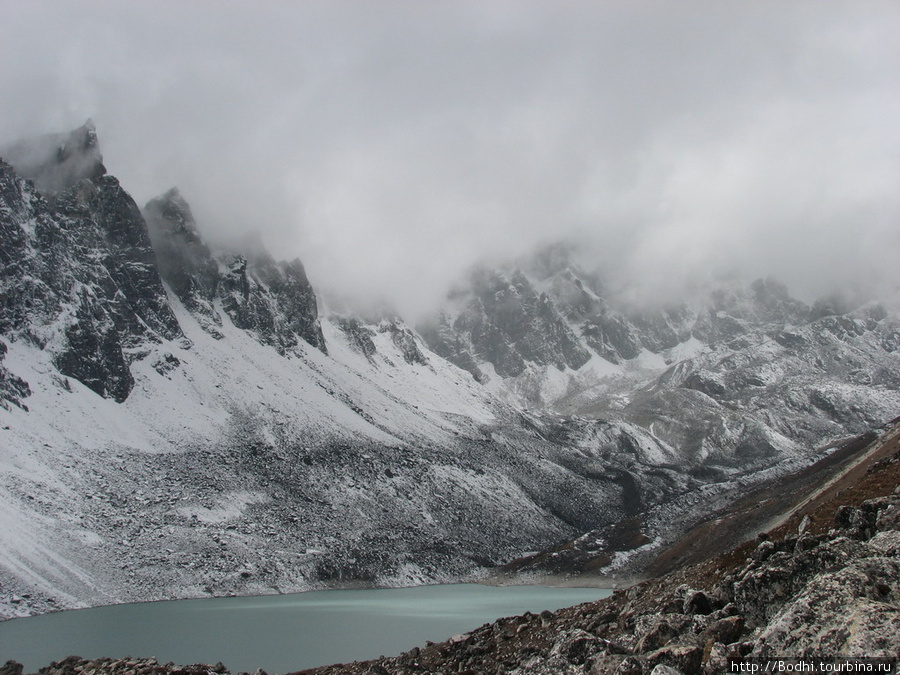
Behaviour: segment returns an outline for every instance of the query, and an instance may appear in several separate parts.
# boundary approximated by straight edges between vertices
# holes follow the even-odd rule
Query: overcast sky
[[[865,285],[896,291],[900,273],[900,3],[891,0],[604,1],[400,0],[261,2],[131,0],[124,2],[0,0],[0,142],[23,135],[66,130],[94,118],[107,167],[141,203],[177,184],[208,235],[258,230],[277,257],[301,257],[314,283],[389,295],[406,311],[432,304],[452,278],[481,255],[514,256],[543,241],[578,233],[614,285],[635,285],[644,294],[662,293],[700,275],[734,269],[750,277],[775,274],[805,297],[834,285]]]

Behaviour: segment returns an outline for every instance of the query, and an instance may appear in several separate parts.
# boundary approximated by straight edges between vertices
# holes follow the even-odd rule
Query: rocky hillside
[[[0,445],[0,600],[0,614],[10,616],[90,604],[176,597],[283,592],[346,583],[398,585],[460,579],[594,526],[626,518],[636,509],[703,483],[679,468],[659,470],[638,444],[619,456],[601,458],[593,449],[599,438],[589,423],[539,418],[503,404],[471,377],[431,351],[400,317],[319,316],[317,300],[299,262],[276,262],[256,244],[237,252],[216,250],[205,242],[185,200],[172,190],[140,210],[104,167],[92,124],[13,149],[16,165],[2,164],[0,292]],[[631,496],[635,484],[648,492],[645,499]]]
[[[74,378],[98,394],[120,402],[126,399],[136,383],[128,363],[139,355],[146,345],[184,338],[155,266],[155,256],[139,207],[102,165],[94,125],[88,124],[65,137],[46,139],[23,162],[22,175],[34,182],[25,182],[9,164],[0,161],[0,267],[0,333],[10,340],[24,339],[50,354],[58,375]],[[5,403],[23,406],[21,393],[5,387]]]
[[[588,673],[728,673],[729,659],[881,659],[895,664],[900,658],[900,428],[896,427],[841,478],[822,487],[817,499],[796,503],[789,521],[724,555],[615,593],[611,598],[554,612],[506,618],[445,642],[417,648],[398,657],[308,670],[305,675],[388,673],[500,673],[562,675]]]
[[[637,313],[605,298],[603,286],[554,247],[517,268],[481,270],[434,321],[415,330],[396,315],[324,311],[300,261],[277,261],[256,241],[231,251],[210,246],[184,197],[173,189],[140,209],[103,164],[95,128],[89,123],[69,134],[53,135],[1,151],[0,177],[0,617],[101,603],[210,595],[284,592],[349,583],[403,585],[477,577],[528,553],[587,536],[608,555],[603,573],[613,573],[636,547],[661,549],[685,528],[751,487],[812,462],[822,448],[893,418],[900,409],[900,339],[896,315],[881,305],[806,307],[775,282],[718,285],[699,303]]]
[[[562,675],[618,673],[669,675],[716,674],[729,671],[731,662],[756,663],[773,671],[779,663],[794,666],[800,660],[852,664],[864,659],[896,664],[900,657],[900,427],[896,426],[874,443],[844,473],[820,485],[814,497],[794,502],[788,518],[777,527],[723,555],[614,593],[610,598],[565,609],[506,618],[436,644],[427,644],[395,657],[302,670],[303,675],[375,675],[427,673]],[[114,675],[139,672],[149,675],[227,673],[225,666],[178,666],[158,664],[154,659],[88,660],[71,657],[41,670],[44,675],[77,675],[90,672]],[[5,674],[22,675],[19,664],[7,663]]]
[[[598,531],[588,532],[573,540],[563,542],[551,548],[511,561],[499,570],[499,575],[561,575],[591,579],[601,570],[609,576],[613,566],[615,576],[621,578],[646,575],[657,576],[678,567],[699,562],[729,550],[744,541],[768,530],[794,512],[798,503],[811,500],[821,491],[823,485],[831,485],[864,461],[867,454],[883,452],[879,433],[891,434],[883,428],[860,435],[822,453],[817,461],[810,464],[799,464],[800,469],[760,479],[754,488],[742,476],[743,490],[737,486],[723,494],[715,494],[709,489],[677,498],[649,511],[639,518],[631,518]],[[707,509],[698,511],[691,503],[698,498],[706,499]],[[665,527],[672,520],[680,521],[684,526],[681,530]],[[612,566],[614,551],[621,551],[617,565]],[[893,429],[899,420],[894,420],[886,429]],[[648,538],[647,533],[657,533],[655,539]]]
[[[900,375],[900,320],[880,302],[848,303],[831,297],[809,306],[791,297],[785,286],[770,278],[747,285],[732,280],[714,283],[686,303],[636,311],[610,297],[597,275],[580,268],[569,249],[557,244],[509,268],[475,271],[468,285],[455,290],[446,309],[419,328],[429,347],[469,372],[502,400],[537,412],[597,420],[628,436],[618,445],[636,444],[658,464],[690,464],[723,474],[764,468],[832,440],[858,434],[892,419],[897,412]],[[606,437],[597,444],[609,447],[613,438]]]
[[[634,398],[635,389],[649,394],[685,388],[752,411],[752,398],[769,401],[781,394],[771,388],[777,385],[795,390],[800,383],[815,407],[832,412],[848,408],[831,399],[843,392],[809,390],[808,383],[793,380],[803,370],[825,390],[832,382],[881,389],[897,389],[896,364],[890,356],[900,345],[897,317],[876,301],[865,304],[823,298],[811,307],[791,297],[786,287],[773,279],[760,279],[748,285],[731,279],[711,283],[687,302],[637,310],[610,295],[597,274],[581,268],[568,247],[555,244],[508,268],[476,269],[468,283],[454,290],[445,309],[418,328],[430,348],[465,369],[506,399],[528,408],[604,418],[666,416],[656,409],[667,404],[659,395],[649,404],[646,395]],[[867,410],[874,395],[859,407]],[[794,409],[804,404],[792,400]]]
[[[252,332],[262,344],[274,346],[281,355],[295,350],[300,340],[327,353],[324,337],[318,319],[317,301],[302,264],[298,259],[288,262],[277,262],[256,242],[241,253],[221,252],[216,258],[200,236],[189,206],[177,190],[173,189],[149,202],[144,209],[149,233],[157,258],[160,276],[185,307],[207,332],[217,339],[222,339],[222,312],[226,313],[236,327]]]

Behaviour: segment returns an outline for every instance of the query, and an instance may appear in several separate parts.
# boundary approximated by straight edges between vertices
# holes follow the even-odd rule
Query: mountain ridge
[[[785,320],[804,311],[773,281],[718,298],[721,316],[683,307],[631,316],[603,300],[599,283],[555,254],[542,254],[529,270],[488,270],[459,292],[438,338],[386,311],[367,317],[321,307],[301,262],[278,262],[256,246],[232,252],[208,247],[185,199],[171,190],[141,209],[103,167],[97,141],[73,144],[59,135],[70,154],[52,146],[43,155],[54,171],[30,167],[35,183],[0,163],[0,445],[0,477],[6,490],[0,500],[0,584],[5,598],[27,594],[30,602],[2,603],[7,615],[106,602],[233,593],[271,593],[349,583],[397,585],[475,578],[523,553],[636,519],[642,536],[611,548],[609,572],[638,545],[659,548],[678,534],[680,524],[660,516],[671,503],[693,518],[750,485],[810,461],[816,447],[895,417],[900,404],[900,336],[895,315],[873,305],[834,315],[823,303],[816,318],[798,326]],[[87,125],[76,138],[93,138]],[[84,162],[70,159],[80,146]]]

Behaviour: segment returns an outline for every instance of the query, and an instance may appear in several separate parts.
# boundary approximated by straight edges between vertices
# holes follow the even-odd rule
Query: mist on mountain
[[[682,295],[712,276],[740,273],[749,279],[774,275],[807,302],[837,289],[885,298],[897,292],[900,139],[895,121],[900,113],[900,7],[888,2],[678,4],[659,2],[553,6],[544,3],[400,2],[374,6],[360,2],[281,4],[222,3],[211,13],[200,4],[4,2],[0,36],[0,146],[19,138],[72,129],[92,117],[104,139],[104,162],[142,204],[177,184],[213,241],[256,231],[279,259],[301,257],[316,288],[389,302],[410,317],[430,311],[469,265],[511,260],[548,241],[569,237],[621,296],[640,304]]]

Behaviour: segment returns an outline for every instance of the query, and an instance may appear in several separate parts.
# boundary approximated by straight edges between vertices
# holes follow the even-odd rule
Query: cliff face
[[[252,332],[261,343],[275,347],[280,353],[285,354],[296,348],[300,340],[327,353],[319,321],[315,294],[300,260],[277,262],[259,245],[253,245],[248,252],[213,254],[199,236],[193,216],[187,203],[174,188],[146,205],[145,210],[152,239],[158,255],[160,274],[184,305],[213,337],[221,337],[222,318],[218,307],[227,314],[235,326]]]
[[[10,516],[0,528],[0,549],[15,552],[0,570],[0,585],[32,595],[31,604],[0,608],[18,614],[64,606],[214,593],[264,593],[348,581],[392,586],[462,578],[566,540],[603,548],[612,565],[638,547],[660,547],[678,528],[747,487],[809,461],[821,444],[894,418],[900,405],[900,338],[895,315],[875,305],[852,307],[825,301],[811,311],[772,281],[714,287],[703,302],[640,312],[628,311],[605,298],[603,285],[556,250],[517,268],[482,270],[419,332],[388,311],[371,316],[322,312],[300,261],[277,262],[257,244],[221,251],[206,243],[187,203],[175,189],[149,202],[143,213],[103,165],[91,124],[78,130],[15,146],[14,164],[0,164],[0,438],[0,511]]]
[[[481,377],[480,369],[470,361],[473,355],[485,363],[490,363],[500,377],[515,377],[523,374],[527,363],[553,366],[561,370],[567,367],[576,369],[585,364],[590,357],[546,293],[538,293],[523,272],[516,270],[510,276],[496,271],[482,271],[473,276],[470,297],[457,318],[452,321],[446,315],[440,316],[436,325],[424,328],[427,341],[434,351],[463,367],[469,367],[477,378]]]
[[[259,341],[284,353],[296,348],[300,339],[323,351],[327,350],[318,320],[315,295],[299,260],[280,264],[259,247],[248,253],[214,256],[199,235],[189,207],[176,190],[148,203],[145,216],[116,179],[105,172],[94,127],[89,123],[70,134],[53,135],[15,146],[8,151],[16,164],[0,163],[0,266],[0,332],[12,340],[23,336],[53,353],[59,374],[80,381],[100,395],[121,402],[127,398],[135,384],[130,365],[147,353],[147,345],[184,338],[163,286],[164,280],[191,313],[215,336],[221,324],[220,307],[238,327],[252,332]]]
[[[67,144],[41,161],[33,154],[27,169],[36,182],[25,182],[9,164],[0,163],[0,225],[3,244],[0,262],[0,332],[12,340],[22,337],[51,352],[59,374],[79,380],[99,395],[123,402],[135,384],[129,365],[140,356],[146,344],[183,337],[158,274],[155,255],[140,210],[114,177],[105,175],[92,129],[81,129],[75,138],[86,138],[89,142]]]

